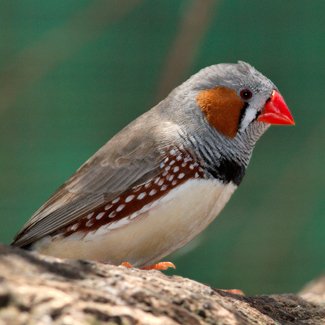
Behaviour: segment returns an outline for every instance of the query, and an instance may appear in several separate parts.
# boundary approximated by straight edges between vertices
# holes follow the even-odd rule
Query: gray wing
[[[166,144],[166,132],[158,132],[163,129],[161,121],[158,129],[149,116],[145,114],[125,128],[108,142],[77,171],[31,218],[17,235],[12,244],[19,247],[27,246],[47,235],[52,233],[70,224],[79,218],[118,196],[130,187],[140,184],[155,176],[159,171],[159,165],[162,159],[163,148]],[[171,130],[168,126],[167,134]]]

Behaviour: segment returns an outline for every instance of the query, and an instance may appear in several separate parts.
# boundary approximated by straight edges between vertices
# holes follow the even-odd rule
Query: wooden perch
[[[139,324],[162,325],[189,324],[303,324],[325,324],[325,277],[309,285],[298,295],[293,294],[246,297],[225,292],[179,276],[168,277],[157,271],[143,271],[85,261],[71,261],[42,256],[6,246],[0,246],[0,324],[104,324]]]

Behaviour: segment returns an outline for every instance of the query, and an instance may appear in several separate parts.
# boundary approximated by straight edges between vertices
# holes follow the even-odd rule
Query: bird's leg
[[[172,268],[176,269],[176,266],[171,262],[159,262],[159,263],[147,266],[140,268],[142,270],[159,270],[161,271],[169,269],[167,268]],[[132,268],[133,266],[128,262],[122,262],[121,265],[128,268]]]

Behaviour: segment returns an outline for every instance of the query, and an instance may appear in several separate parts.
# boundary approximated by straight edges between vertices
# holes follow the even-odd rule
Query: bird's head
[[[235,138],[249,132],[254,132],[254,129],[265,131],[270,124],[292,125],[295,124],[293,118],[285,102],[277,88],[271,81],[247,63],[240,61],[236,64],[218,64],[203,69],[186,81],[180,88],[189,94],[195,108],[202,112],[206,122],[223,136],[229,139]]]

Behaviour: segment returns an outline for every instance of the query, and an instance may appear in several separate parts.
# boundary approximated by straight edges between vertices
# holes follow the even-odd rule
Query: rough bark
[[[325,324],[325,277],[309,285],[298,295],[291,294],[247,297],[228,293],[179,276],[168,277],[157,271],[143,271],[85,261],[70,261],[41,256],[10,247],[0,246],[0,324],[151,324],[190,324]]]

